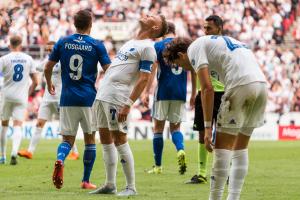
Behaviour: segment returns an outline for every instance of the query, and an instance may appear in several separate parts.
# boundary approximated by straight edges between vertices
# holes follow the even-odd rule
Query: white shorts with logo
[[[24,103],[10,102],[3,99],[2,98],[1,107],[1,120],[9,120],[11,116],[14,119],[12,120],[24,121],[26,109],[27,109],[27,104]]]
[[[118,121],[118,115],[119,111],[121,108],[121,106],[103,101],[99,100],[95,100],[94,105],[93,105],[95,109],[94,110],[94,115],[97,120],[96,124],[94,125],[98,128],[107,128],[111,131],[119,131],[123,133],[127,133],[128,128],[127,123],[127,121],[120,123]]]
[[[154,119],[162,121],[167,120],[171,123],[178,123],[184,121],[185,121],[185,112],[186,114],[185,107],[185,103],[184,101],[174,100],[163,100],[161,101],[155,101],[153,105],[152,112],[152,114],[151,114]]]
[[[262,126],[264,123],[264,117],[265,109],[267,101],[267,87],[266,83],[260,82],[255,82],[246,85],[238,86],[229,90],[224,93],[220,107],[218,115],[217,124],[217,131],[235,135],[239,133],[249,136],[253,133],[254,128]]]
[[[55,117],[58,117],[59,115],[59,106],[58,102],[45,102],[43,101],[40,106],[39,108],[38,115],[38,119],[48,120],[46,121],[52,120],[53,115],[55,115]]]
[[[80,123],[83,133],[86,133],[91,134],[94,130],[95,132],[95,128],[91,125],[94,124],[93,120],[93,108],[91,107],[83,107],[67,106],[63,106],[61,107],[60,108],[60,130],[62,135],[67,135],[76,136],[78,129]]]

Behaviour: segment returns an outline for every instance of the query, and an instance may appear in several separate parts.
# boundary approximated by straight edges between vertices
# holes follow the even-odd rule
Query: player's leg
[[[84,133],[85,148],[83,156],[84,171],[81,186],[81,188],[86,189],[95,189],[96,187],[96,185],[92,184],[90,181],[90,177],[94,164],[96,157],[96,151],[95,136],[95,132],[92,132],[92,134],[88,133]]]
[[[255,83],[241,87],[241,91],[247,91],[247,87],[251,91],[255,91],[254,93],[257,97],[255,101],[253,99],[253,95],[250,94],[250,98],[246,100],[243,104],[243,109],[247,116],[245,120],[246,124],[244,124],[245,128],[240,129],[240,134],[238,135],[234,144],[233,150],[232,165],[230,171],[230,175],[228,190],[228,196],[227,200],[236,200],[240,199],[240,196],[246,175],[247,175],[249,162],[248,159],[248,144],[253,131],[254,127],[258,127],[262,125],[264,120],[264,113],[266,105],[267,99],[267,89],[265,84],[261,83]]]
[[[93,191],[89,193],[92,194],[114,194],[117,192],[116,181],[117,164],[118,160],[118,155],[116,147],[115,147],[113,138],[109,129],[108,119],[112,119],[112,117],[115,117],[115,112],[110,112],[110,110],[105,110],[103,104],[102,106],[103,101],[95,100],[94,105],[94,116],[96,120],[96,122],[95,127],[99,128],[100,141],[101,141],[102,146],[103,158],[105,167],[106,179],[104,185]],[[105,108],[108,109],[110,108]]]
[[[54,170],[52,178],[53,182],[57,189],[61,188],[63,184],[63,178],[64,162],[70,151],[74,143],[78,128],[80,119],[81,119],[80,110],[76,107],[61,107],[60,112],[60,126],[61,134],[63,138],[62,142],[58,145],[57,152],[57,158],[55,163]]]
[[[135,180],[134,159],[133,154],[132,152],[129,144],[127,140],[127,134],[125,130],[121,128],[119,132],[114,132],[114,142],[115,144],[120,157],[120,161],[122,165],[123,171],[125,175],[126,181],[126,188],[122,191],[118,193],[118,196],[128,196],[135,195],[137,194],[135,184]]]
[[[153,139],[152,144],[153,142],[153,148],[154,158],[155,164],[152,169],[147,172],[150,174],[158,174],[162,173],[162,158],[164,143],[163,136],[163,132],[168,111],[169,107],[169,103],[166,101],[155,101],[153,105],[152,113],[152,117],[154,121],[154,132]]]
[[[147,172],[150,174],[158,174],[162,173],[162,158],[164,143],[163,136],[163,132],[165,124],[165,122],[164,120],[160,120],[154,119],[154,128],[153,145],[153,149],[155,165],[152,169]]]
[[[1,143],[0,146],[1,155],[0,160],[0,164],[5,164],[6,160],[6,147],[7,137],[7,133],[9,122],[8,120],[2,120],[1,124],[2,126],[0,140],[1,138],[0,143]]]
[[[25,104],[15,103],[13,107],[12,113],[13,121],[13,128],[12,145],[11,160],[10,164],[12,165],[16,165],[17,163],[17,159],[16,161],[18,151],[22,140],[22,123],[24,119],[24,115],[26,110],[26,106]]]
[[[180,126],[185,117],[185,102],[181,101],[170,101],[169,100],[170,104],[168,112],[168,119],[170,123],[170,130],[173,144],[175,145],[177,152],[177,156],[179,168],[179,173],[183,175],[186,171],[187,166],[186,165],[186,157],[184,149],[184,138],[182,133],[180,130]]]
[[[93,126],[93,117],[94,113],[93,112],[93,108],[81,108],[82,110],[82,119],[80,122],[80,124],[84,133],[84,137],[85,147],[83,158],[84,169],[82,181],[81,186],[81,188],[86,189],[95,189],[96,185],[92,184],[90,181],[90,177],[94,164],[96,157],[96,153],[95,134],[96,130]]]
[[[1,124],[2,126],[0,138],[0,152],[1,150],[0,164],[5,164],[6,160],[6,150],[7,136],[7,132],[9,124],[9,118],[11,117],[12,111],[12,103],[4,101],[1,106]]]
[[[42,119],[38,119],[37,121],[36,128],[35,132],[33,132],[32,138],[31,138],[29,146],[27,150],[22,150],[18,151],[18,155],[21,157],[24,157],[28,159],[32,159],[32,157],[37,145],[39,142],[42,136],[42,131],[45,124],[47,120]]]

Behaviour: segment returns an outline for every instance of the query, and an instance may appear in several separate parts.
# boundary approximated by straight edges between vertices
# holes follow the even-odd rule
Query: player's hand
[[[126,106],[123,106],[120,110],[118,114],[118,122],[125,122],[127,119],[127,117],[130,111],[130,107],[128,105],[124,105]]]
[[[192,111],[195,107],[195,103],[196,95],[191,95],[190,102],[190,108]]]
[[[204,138],[205,146],[208,152],[212,152],[214,147],[214,145],[212,141],[212,129],[210,128],[205,128],[205,134]]]
[[[48,88],[47,86],[48,91],[51,95],[55,95],[56,94],[54,85],[52,83],[48,84]]]
[[[149,108],[149,95],[146,94],[142,96],[141,100],[144,106],[148,108]]]

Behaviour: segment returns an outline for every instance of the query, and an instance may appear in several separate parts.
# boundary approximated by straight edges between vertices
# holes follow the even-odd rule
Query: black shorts
[[[204,121],[202,104],[201,99],[201,92],[199,91],[196,97],[195,102],[195,116],[194,121],[193,130],[198,131],[204,131]],[[217,118],[217,116],[221,102],[221,99],[224,93],[225,92],[215,92],[214,99],[213,116],[213,120],[216,124]]]

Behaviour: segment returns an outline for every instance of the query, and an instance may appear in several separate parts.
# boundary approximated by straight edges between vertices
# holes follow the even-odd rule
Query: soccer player
[[[184,148],[184,140],[183,135],[180,130],[181,121],[184,121],[185,111],[185,105],[187,89],[187,72],[179,66],[173,68],[165,63],[162,54],[167,44],[171,42],[175,36],[175,25],[168,21],[168,30],[163,40],[156,42],[154,46],[157,54],[158,68],[157,78],[158,84],[156,89],[154,98],[155,98],[154,104],[152,110],[152,116],[154,120],[153,150],[154,154],[155,166],[147,173],[154,174],[158,174],[162,173],[162,156],[164,143],[163,138],[163,132],[166,120],[170,121],[170,129],[172,140],[176,148],[180,174],[184,174],[186,171],[186,164]],[[149,100],[149,91],[152,81],[149,81],[146,89],[144,102]],[[190,96],[195,99],[195,89],[193,89],[194,93]],[[156,71],[154,67],[152,71]],[[154,64],[155,68],[157,65]]]
[[[125,196],[136,195],[134,164],[133,154],[127,141],[127,125],[126,121],[130,108],[143,91],[151,74],[151,66],[156,60],[156,55],[153,42],[150,39],[158,38],[164,35],[167,29],[167,25],[164,16],[145,16],[139,20],[141,28],[135,38],[127,42],[122,46],[106,72],[98,90],[95,103],[97,113],[97,127],[99,127],[100,137],[103,148],[103,156],[106,172],[106,180],[104,185],[90,194],[116,194],[116,175],[118,156],[117,151],[119,154],[126,180],[126,189],[117,194],[120,196]]]
[[[55,95],[51,95],[46,89],[45,91],[42,102],[40,106],[38,114],[38,118],[36,126],[36,131],[34,132],[30,142],[30,144],[27,150],[20,150],[18,153],[19,156],[24,157],[28,159],[32,159],[32,157],[37,145],[41,138],[43,128],[46,122],[52,119],[53,115],[58,116],[59,112],[59,101],[61,90],[61,68],[60,63],[58,63],[54,66],[52,80],[57,91]],[[72,149],[73,150],[74,150],[71,155],[71,159],[77,159],[79,158],[79,154],[75,143]],[[55,42],[51,41],[47,43],[46,47],[46,51],[50,54],[52,50],[55,43]],[[37,67],[37,71],[43,71],[45,65],[48,60],[48,55],[43,62],[39,65],[41,67]]]
[[[13,125],[12,148],[10,165],[17,165],[17,154],[22,138],[22,125],[27,107],[28,99],[28,95],[32,93],[37,85],[38,81],[36,70],[32,57],[22,52],[22,40],[21,36],[15,35],[10,38],[10,53],[0,58],[0,72],[2,72],[4,77],[4,85],[2,91],[2,101],[1,113],[2,127],[0,139],[1,147],[1,152],[0,163],[4,164],[6,160],[6,135],[9,123],[10,116],[13,118]],[[32,81],[30,86],[30,77]]]
[[[189,39],[183,38],[177,38],[172,41],[163,55],[167,61],[184,67],[197,73],[201,86],[201,96],[203,111],[205,134],[204,140],[206,149],[214,155],[211,177],[210,200],[221,200],[223,193],[226,180],[229,177],[228,195],[227,200],[235,200],[239,199],[242,188],[248,169],[248,143],[254,128],[263,125],[265,108],[267,99],[267,86],[265,77],[258,64],[252,51],[244,44],[230,37],[222,36],[204,36],[199,38],[192,43]],[[216,139],[214,147],[212,140],[212,118],[213,112],[214,92],[210,76],[213,71],[216,74],[221,82],[225,84],[225,89],[218,116]]]
[[[203,109],[201,101],[201,88],[198,80],[197,85],[199,90],[195,102],[195,113],[194,124],[193,128],[195,131],[199,131],[198,159],[198,174],[195,175],[188,181],[185,183],[196,184],[207,183],[207,167],[208,153],[205,147],[204,140],[204,133],[205,127],[204,129]],[[217,122],[217,116],[219,108],[221,103],[221,99],[224,93],[224,86],[218,79],[217,74],[211,73],[212,86],[213,86],[215,92],[214,94],[213,115],[212,122],[215,126]],[[222,35],[223,27],[223,20],[219,16],[215,15],[211,15],[205,19],[204,30],[206,35]]]
[[[47,83],[48,90],[51,95],[55,95],[56,90],[51,78],[53,69],[56,63],[60,60],[61,66],[62,88],[60,100],[60,128],[63,138],[63,142],[58,146],[57,153],[57,160],[55,163],[53,175],[53,183],[59,190],[63,184],[63,176],[64,162],[72,147],[78,130],[79,123],[84,133],[85,149],[83,157],[84,167],[84,173],[81,186],[83,188],[95,188],[95,186],[89,182],[91,171],[93,167],[96,155],[95,134],[95,130],[90,123],[93,121],[92,105],[96,95],[95,83],[97,75],[97,63],[99,62],[104,69],[108,68],[110,61],[109,57],[103,43],[89,36],[92,25],[92,16],[90,12],[86,10],[79,10],[74,17],[74,24],[76,29],[76,33],[66,37],[61,38],[55,45],[50,55],[44,71]]]

